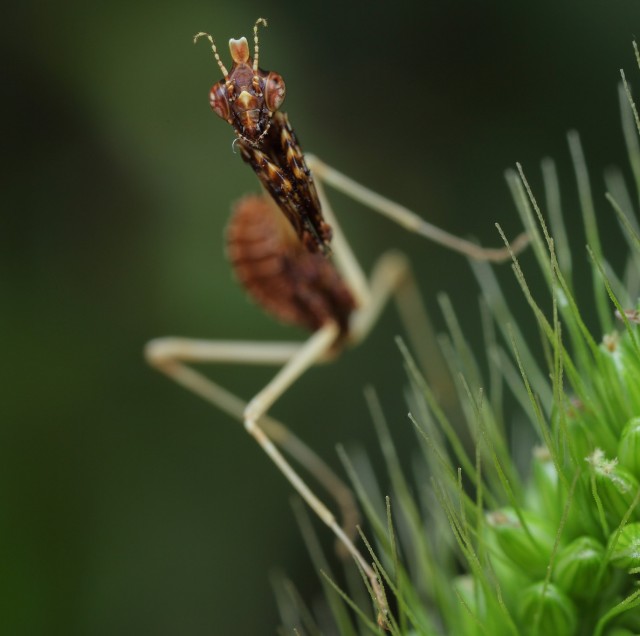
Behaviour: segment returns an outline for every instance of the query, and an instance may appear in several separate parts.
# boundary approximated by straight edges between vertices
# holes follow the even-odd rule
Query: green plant
[[[372,540],[363,536],[392,606],[385,625],[391,634],[619,635],[640,633],[640,590],[635,582],[640,569],[640,349],[640,235],[631,196],[619,171],[607,173],[607,202],[619,219],[629,251],[623,276],[617,278],[602,252],[587,169],[577,133],[568,134],[594,282],[591,297],[599,322],[595,335],[587,329],[576,295],[572,258],[561,208],[558,179],[553,161],[545,160],[542,166],[546,198],[543,215],[521,167],[507,173],[507,182],[524,225],[532,237],[537,271],[526,270],[514,256],[512,270],[539,330],[522,331],[489,265],[471,263],[482,291],[481,315],[486,362],[468,347],[448,298],[440,298],[450,335],[440,340],[458,396],[458,410],[443,409],[403,343],[399,342],[410,381],[409,402],[424,461],[408,465],[399,459],[373,390],[366,393],[387,465],[392,495],[381,510],[379,489],[367,460],[341,454],[371,528]],[[347,593],[337,586],[303,514],[300,519],[317,569],[322,569],[331,619],[319,626],[289,584],[278,586],[286,633],[323,633],[330,630],[343,634],[379,633],[375,611],[359,580],[346,579]],[[518,465],[509,448],[503,400],[505,386],[516,399],[538,438],[527,468]],[[640,197],[640,121],[623,72],[621,89],[622,121],[637,201]],[[535,298],[528,281],[541,277],[547,285],[547,298]],[[481,371],[481,362],[489,368],[486,380]]]

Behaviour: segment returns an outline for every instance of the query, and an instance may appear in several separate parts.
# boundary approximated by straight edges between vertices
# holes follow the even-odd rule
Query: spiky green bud
[[[583,536],[576,539],[560,551],[557,557],[553,573],[553,579],[560,589],[573,598],[588,599],[597,595],[603,584],[595,585],[601,572],[605,551],[602,544],[592,537]]]
[[[531,577],[539,577],[543,576],[547,568],[555,536],[553,530],[545,520],[529,511],[521,511],[521,517],[517,515],[515,510],[511,508],[504,508],[487,515],[488,526],[492,529],[498,544],[505,555],[524,572]]]
[[[640,523],[629,523],[624,527],[617,536],[615,532],[610,539],[610,562],[614,567],[627,570],[640,567]]]
[[[622,432],[618,449],[618,458],[620,465],[627,469],[637,478],[640,476],[640,417],[634,417],[627,423]]]
[[[586,460],[589,464],[595,490],[607,519],[613,526],[617,526],[631,507],[638,492],[640,485],[637,479],[626,469],[619,465],[616,459],[608,460],[602,450],[596,449]],[[632,513],[631,519],[638,519],[640,511],[636,508]]]
[[[576,633],[577,621],[576,608],[572,602],[557,586],[552,583],[539,582],[523,590],[519,598],[518,611],[521,624],[525,627],[524,634],[537,635],[554,635],[571,636]]]
[[[560,487],[557,470],[549,450],[543,446],[539,446],[534,449],[531,471],[531,483],[527,493],[527,500],[532,510],[557,525],[562,513],[562,497],[560,497]]]

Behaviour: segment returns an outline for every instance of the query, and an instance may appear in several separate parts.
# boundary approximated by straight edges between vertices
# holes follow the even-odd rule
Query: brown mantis
[[[506,249],[486,249],[434,227],[414,213],[359,184],[314,157],[304,155],[286,115],[279,110],[286,92],[282,76],[259,68],[258,26],[267,24],[261,17],[254,25],[253,58],[245,37],[228,41],[233,65],[227,72],[211,35],[199,32],[194,39],[207,38],[223,76],[210,90],[210,105],[216,114],[233,126],[242,158],[252,166],[268,195],[244,197],[236,206],[227,231],[228,256],[239,280],[258,304],[282,321],[306,327],[313,333],[306,342],[261,342],[164,338],[151,341],[146,348],[147,361],[172,379],[242,421],[246,429],[325,524],[330,527],[347,553],[353,556],[370,581],[382,624],[388,607],[375,571],[352,542],[358,516],[350,491],[311,450],[281,424],[267,414],[270,408],[311,365],[332,359],[344,349],[365,339],[389,299],[395,295],[403,315],[410,318],[415,308],[415,289],[405,257],[392,251],[381,256],[369,278],[365,275],[340,229],[321,184],[327,184],[409,229],[472,258],[502,262],[511,256]],[[237,363],[283,365],[273,379],[246,404],[188,365],[196,363]],[[333,494],[342,512],[342,525],[312,491],[280,451],[280,446],[308,469]],[[527,235],[518,236],[510,247],[516,252],[526,245]]]

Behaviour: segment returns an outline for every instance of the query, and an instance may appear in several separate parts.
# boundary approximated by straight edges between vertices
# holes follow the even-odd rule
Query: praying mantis
[[[198,32],[194,39],[207,38],[223,78],[212,86],[208,97],[213,112],[232,126],[241,158],[253,168],[266,193],[244,197],[236,204],[227,231],[227,254],[237,279],[255,301],[280,321],[307,328],[312,333],[305,342],[267,342],[187,339],[170,337],[153,340],[146,345],[146,358],[153,367],[242,422],[250,434],[315,513],[331,529],[345,552],[353,557],[369,579],[382,626],[388,609],[384,592],[375,572],[353,542],[359,514],[351,492],[320,458],[283,425],[268,415],[269,409],[311,365],[332,360],[344,350],[365,340],[390,298],[394,297],[409,325],[416,308],[416,288],[405,256],[391,251],[380,256],[369,277],[365,274],[342,232],[324,191],[324,183],[410,230],[472,258],[499,262],[511,258],[508,249],[487,249],[443,231],[406,208],[370,190],[311,155],[305,156],[286,114],[280,110],[285,98],[285,80],[277,73],[259,68],[259,27],[268,24],[260,17],[253,27],[253,56],[246,37],[228,41],[233,64],[229,72],[221,59],[212,35]],[[268,364],[281,367],[273,378],[246,403],[190,366],[202,363]],[[282,452],[282,448],[308,470],[331,492],[341,511],[341,524],[301,477]],[[523,233],[511,243],[511,251],[518,253],[529,241]]]

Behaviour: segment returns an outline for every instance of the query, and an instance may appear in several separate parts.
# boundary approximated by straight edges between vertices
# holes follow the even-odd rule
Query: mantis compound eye
[[[265,80],[264,95],[265,104],[271,112],[277,111],[284,101],[286,91],[285,84],[282,76],[274,72],[270,72]]]
[[[213,111],[220,117],[225,120],[229,120],[230,116],[230,104],[226,85],[224,81],[222,81],[217,83],[212,87],[209,95],[210,105]]]

